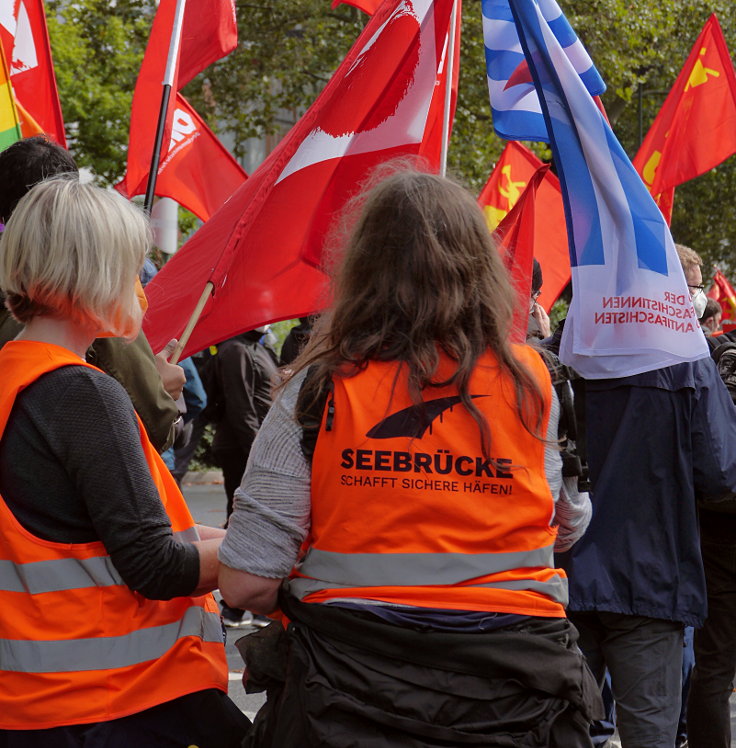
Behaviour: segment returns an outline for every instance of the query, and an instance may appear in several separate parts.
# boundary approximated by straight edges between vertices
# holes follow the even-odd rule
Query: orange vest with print
[[[554,512],[554,502],[544,472],[545,443],[523,429],[517,411],[512,378],[500,372],[490,352],[480,359],[470,381],[469,393],[491,427],[491,462],[483,458],[478,427],[451,386],[424,391],[424,413],[413,405],[408,394],[406,369],[393,362],[372,362],[353,378],[334,377],[334,408],[326,407],[313,458],[311,485],[311,528],[304,554],[287,585],[291,593],[306,602],[361,600],[431,608],[498,612],[564,618],[568,583],[563,570],[553,568],[553,547],[557,531],[550,526]],[[544,394],[542,434],[546,436],[551,397],[550,375],[538,354],[526,346],[514,346],[514,355],[528,367]],[[443,359],[438,378],[452,374],[453,364]]]
[[[227,670],[219,612],[212,595],[176,598],[169,601],[148,600],[126,587],[101,542],[73,544],[44,541],[24,529],[0,497],[0,729],[41,729],[64,725],[94,723],[130,715],[181,696],[209,688],[227,691]],[[0,351],[1,390],[0,395],[0,437],[19,392],[45,373],[67,365],[89,366],[63,347],[31,341],[10,341]],[[139,423],[142,445],[152,475],[176,536],[189,541],[198,539],[196,527],[179,489]]]

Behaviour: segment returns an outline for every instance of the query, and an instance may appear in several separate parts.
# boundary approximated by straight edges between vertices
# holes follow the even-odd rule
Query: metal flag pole
[[[178,61],[182,27],[186,0],[177,0],[174,20],[163,84],[162,97],[155,138],[144,204],[144,210],[150,215],[153,203],[162,143],[171,91],[174,84],[174,79]]]
[[[444,105],[442,128],[441,150],[440,163],[440,176],[446,176],[451,112],[451,105],[452,87],[454,75],[455,42],[458,19],[457,16],[458,0],[453,1],[452,15],[449,32],[449,37],[446,66],[447,72]]]

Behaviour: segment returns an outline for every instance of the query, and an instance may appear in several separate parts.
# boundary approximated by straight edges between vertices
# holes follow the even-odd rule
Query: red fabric
[[[349,4],[361,10],[369,15],[373,15],[380,5],[383,0],[333,0],[332,7],[335,8],[341,4]]]
[[[520,197],[532,176],[542,164],[541,160],[532,152],[516,141],[509,141],[496,164],[478,198],[478,202],[484,212],[489,230],[494,231],[502,220],[509,212]]]
[[[723,325],[736,323],[736,291],[720,270],[716,270],[713,279],[713,284],[709,290],[707,296],[719,302],[723,312],[722,321]]]
[[[633,163],[654,197],[708,171],[736,152],[736,76],[718,20],[713,13],[706,23],[691,52],[635,158]]]
[[[162,87],[175,15],[177,0],[160,0],[134,92],[131,116],[127,171],[119,189],[124,194],[133,195],[145,193],[153,154],[156,130],[162,98]],[[185,7],[178,66],[174,78],[175,83],[169,101],[159,164],[167,157],[167,145],[170,141],[173,116],[178,101],[174,93],[205,67],[226,54],[236,46],[237,38],[232,0],[200,0],[199,4],[190,1]],[[162,194],[156,187],[156,195]]]
[[[57,89],[44,9],[43,0],[2,0],[6,4],[14,6],[12,12],[3,15],[8,26],[0,24],[0,37],[10,69],[11,81],[16,99],[39,128],[61,145],[66,147],[64,124]]]
[[[233,51],[237,46],[237,28],[235,0],[199,0],[195,2],[190,1],[186,3],[182,30],[180,56],[177,88],[180,90],[200,72],[216,61]]]
[[[519,198],[514,200],[514,205],[495,230],[495,234],[504,250],[510,247],[510,252],[505,255],[507,266],[511,273],[514,284],[523,300],[518,309],[523,310],[523,323],[520,310],[516,330],[526,330],[531,283],[531,257],[537,258],[541,266],[544,280],[538,303],[548,312],[570,280],[571,273],[563,204],[558,178],[549,170],[549,166],[540,162],[540,166],[530,177]]]
[[[207,221],[242,184],[247,178],[247,174],[181,94],[177,93],[172,125],[172,134],[157,176],[156,195],[172,198],[203,221]],[[130,198],[136,194],[127,192],[127,184],[124,179],[115,187],[125,196]],[[146,186],[144,182],[140,187],[142,193]]]
[[[437,75],[437,80],[425,131],[425,136],[418,154],[432,164],[439,164],[441,159],[442,141],[442,131],[444,119],[448,64],[448,55],[444,49]],[[451,136],[457,101],[460,63],[461,27],[462,0],[457,0],[453,63],[453,76],[450,103],[450,113],[448,135],[448,143]],[[449,47],[449,31],[446,38]]]
[[[398,156],[417,156],[424,146],[431,103],[452,9],[452,0],[437,0],[428,8],[421,24],[409,0],[385,2],[371,20],[317,100],[235,195],[178,252],[146,288],[150,306],[143,325],[155,350],[172,338],[181,335],[208,280],[214,284],[214,296],[209,299],[184,351],[184,356],[239,333],[272,321],[305,316],[328,304],[327,277],[321,269],[326,236],[331,223],[376,165]]]

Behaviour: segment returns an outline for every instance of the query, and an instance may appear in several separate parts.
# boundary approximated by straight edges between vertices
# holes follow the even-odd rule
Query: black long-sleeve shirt
[[[101,540],[126,584],[149,599],[164,599],[191,594],[198,582],[199,558],[195,546],[176,540],[146,462],[133,406],[121,385],[107,375],[87,367],[69,366],[47,373],[21,392],[14,406],[0,444],[0,494],[23,527],[40,538],[56,542],[83,543]]]

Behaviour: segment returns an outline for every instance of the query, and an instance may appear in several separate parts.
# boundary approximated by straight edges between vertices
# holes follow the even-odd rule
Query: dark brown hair
[[[475,199],[458,183],[432,174],[403,170],[388,176],[360,197],[360,212],[345,245],[343,257],[334,277],[334,303],[318,321],[308,346],[294,364],[292,375],[313,365],[316,375],[308,378],[299,396],[297,412],[306,412],[330,377],[354,375],[372,360],[399,361],[407,366],[410,395],[415,404],[421,402],[423,389],[454,384],[463,404],[479,425],[483,453],[489,457],[491,436],[488,423],[469,397],[469,382],[478,358],[489,349],[494,353],[502,370],[510,374],[515,384],[519,416],[526,429],[539,436],[544,402],[536,381],[511,351],[508,339],[516,294]],[[436,379],[441,353],[458,364],[448,381]]]

